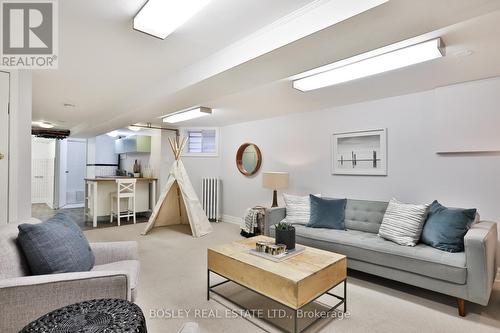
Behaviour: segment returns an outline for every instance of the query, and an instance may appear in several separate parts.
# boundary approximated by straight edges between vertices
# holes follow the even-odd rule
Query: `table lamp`
[[[277,200],[277,189],[287,189],[288,185],[289,176],[287,172],[264,172],[263,175],[263,188],[273,189],[273,202],[271,207],[278,207]]]

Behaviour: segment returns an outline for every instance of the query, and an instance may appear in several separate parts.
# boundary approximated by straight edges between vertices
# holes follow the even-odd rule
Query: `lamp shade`
[[[289,186],[288,185],[289,176],[287,172],[267,172],[263,173],[263,187],[275,190],[280,189],[285,189]]]

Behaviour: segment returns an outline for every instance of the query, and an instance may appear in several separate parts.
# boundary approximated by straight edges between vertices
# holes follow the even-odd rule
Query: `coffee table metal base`
[[[329,290],[301,307],[302,308],[295,309],[281,303],[285,307],[292,310],[294,323],[292,333],[300,333],[305,331],[319,320],[322,319],[335,310],[340,306],[343,305],[343,312],[347,312],[347,279],[344,280],[333,286],[330,290],[342,284],[343,284],[343,297],[329,292]],[[325,315],[315,319],[313,322],[309,323],[306,327],[299,329],[298,324],[298,314],[301,309],[314,302],[323,295],[328,295],[340,300],[333,306],[323,312]],[[254,292],[271,300],[276,301],[271,298],[259,292],[249,288],[222,275],[207,269],[207,300],[210,300],[210,292],[211,292],[228,301],[244,310],[251,310],[230,299],[213,288],[215,288],[231,282]],[[210,273],[218,275],[226,279],[226,280],[210,286]],[[261,319],[275,327],[285,332],[288,331],[265,318]]]

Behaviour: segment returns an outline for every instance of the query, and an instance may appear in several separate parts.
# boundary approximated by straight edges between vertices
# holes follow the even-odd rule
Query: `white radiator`
[[[221,220],[220,205],[221,207],[221,180],[217,178],[202,178],[202,205],[205,212],[210,221],[215,221],[217,222]]]

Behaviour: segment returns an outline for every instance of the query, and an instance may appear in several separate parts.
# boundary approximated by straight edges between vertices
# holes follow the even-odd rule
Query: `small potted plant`
[[[283,244],[287,246],[287,250],[291,250],[295,249],[295,229],[291,224],[284,222],[280,222],[276,225],[275,232],[275,240],[276,244]]]

